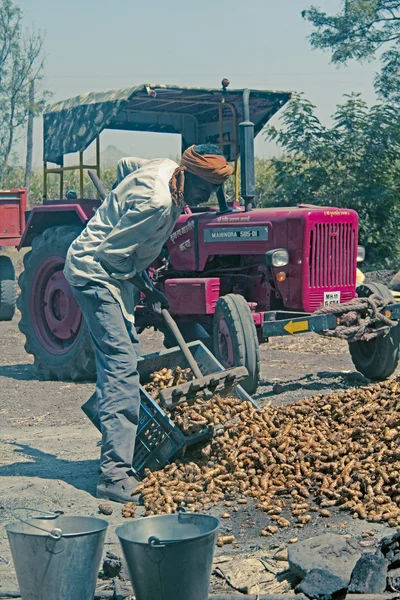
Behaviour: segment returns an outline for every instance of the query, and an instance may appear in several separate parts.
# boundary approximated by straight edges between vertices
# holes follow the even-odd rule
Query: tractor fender
[[[88,207],[83,208],[80,204],[57,204],[53,205],[49,205],[35,206],[30,212],[27,221],[26,227],[23,233],[18,249],[25,247],[30,247],[34,238],[50,227],[59,226],[66,226],[71,225],[84,227],[93,215],[93,208],[89,209],[89,215],[88,212]]]

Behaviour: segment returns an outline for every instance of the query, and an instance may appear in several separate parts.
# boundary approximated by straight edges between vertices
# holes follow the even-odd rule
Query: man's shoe
[[[141,495],[132,496],[133,491],[138,486],[139,482],[135,477],[131,476],[130,477],[114,482],[110,480],[107,480],[102,477],[99,478],[96,492],[97,498],[101,498],[111,500],[111,501],[123,503],[132,502],[136,504],[140,504]]]

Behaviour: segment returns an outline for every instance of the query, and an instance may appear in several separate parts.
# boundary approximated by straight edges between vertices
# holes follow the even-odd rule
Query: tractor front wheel
[[[249,376],[241,386],[250,394],[254,394],[258,388],[260,369],[260,362],[258,338],[250,308],[243,296],[235,294],[228,294],[218,299],[213,320],[213,340],[215,356],[224,367],[229,368],[237,366],[245,366],[249,372]]]
[[[25,350],[34,356],[35,365],[46,380],[93,380],[95,376],[95,365],[94,354],[88,330],[70,287],[63,274],[66,255],[70,245],[80,232],[80,228],[69,226],[50,227],[32,241],[32,250],[24,256],[24,270],[19,279],[21,294],[18,300],[18,307],[21,311],[20,330],[26,337]]]
[[[2,255],[0,258],[0,321],[7,321],[12,320],[15,312],[17,293],[17,284],[15,278],[15,271],[11,259],[7,256]]]
[[[349,343],[350,354],[355,367],[361,373],[366,377],[373,380],[383,380],[390,376],[396,369],[399,361],[400,339],[400,325],[392,328],[389,334],[376,337],[369,341],[359,341]],[[390,290],[381,284],[374,283],[360,284],[357,288],[358,297],[368,297],[375,294],[391,302],[395,302]]]

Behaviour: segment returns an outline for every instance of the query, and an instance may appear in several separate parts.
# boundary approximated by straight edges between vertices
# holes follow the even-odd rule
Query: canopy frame
[[[106,129],[181,134],[182,150],[193,144],[211,142],[219,145],[228,159],[235,163],[235,200],[239,198],[239,175],[238,162],[240,150],[239,145],[238,124],[243,119],[242,102],[243,90],[191,88],[145,84],[141,86],[101,93],[90,93],[48,106],[44,114],[44,178],[43,182],[44,200],[48,194],[48,174],[59,174],[59,193],[62,200],[64,192],[64,173],[69,170],[79,170],[80,197],[83,197],[84,171],[93,168],[100,178],[100,133]],[[250,90],[250,116],[255,125],[256,136],[268,121],[291,97],[290,92]],[[94,140],[96,145],[95,164],[85,164],[83,153]],[[78,153],[78,164],[65,167],[64,156],[73,152]],[[57,166],[48,166],[52,162]]]

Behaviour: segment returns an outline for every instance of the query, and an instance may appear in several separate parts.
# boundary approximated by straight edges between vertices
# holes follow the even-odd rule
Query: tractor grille
[[[316,289],[321,288],[330,289],[338,289],[348,286],[355,286],[355,272],[354,263],[356,255],[356,231],[352,223],[325,223],[321,224],[316,224],[310,232],[309,282],[309,289]]]

